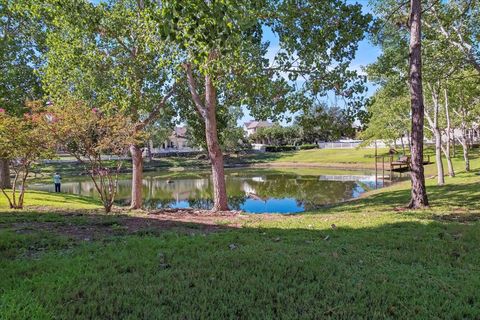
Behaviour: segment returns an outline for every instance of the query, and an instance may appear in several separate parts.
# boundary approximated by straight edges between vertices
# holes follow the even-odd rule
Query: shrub
[[[280,152],[289,151],[293,151],[297,149],[295,146],[290,145],[287,145],[283,146],[266,146],[265,149],[266,152]]]
[[[306,150],[318,148],[319,147],[315,144],[305,144],[298,147],[301,150]]]
[[[10,195],[5,188],[0,188],[1,191],[8,201],[10,208],[15,209],[23,209],[24,203],[24,196],[27,183],[27,179],[34,165],[43,159],[54,157],[53,146],[54,148],[54,141],[45,129],[28,113],[22,116],[15,116],[7,114],[2,108],[0,111],[0,158],[7,160],[11,169],[14,173],[14,179]],[[27,107],[34,107],[35,103],[31,102]]]

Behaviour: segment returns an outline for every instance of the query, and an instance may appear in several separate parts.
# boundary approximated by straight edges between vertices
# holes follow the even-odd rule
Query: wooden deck
[[[378,158],[382,158],[381,161],[382,171],[386,169],[392,171],[409,171],[410,169],[410,156],[402,156],[397,160],[393,160],[394,156],[378,156]],[[430,161],[430,155],[427,155],[423,162],[424,165],[432,163]],[[376,161],[376,167],[377,165],[380,161]],[[385,158],[388,158],[388,162],[387,162]]]

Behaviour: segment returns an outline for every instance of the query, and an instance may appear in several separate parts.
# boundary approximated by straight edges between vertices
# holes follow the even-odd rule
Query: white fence
[[[361,141],[355,140],[357,141],[353,141],[349,142],[348,141],[326,142],[321,142],[317,143],[319,148],[322,149],[353,149],[359,147],[363,141]],[[378,140],[377,139],[376,146],[378,148],[386,148],[390,147],[390,144],[385,143],[384,141]],[[375,143],[371,143],[370,145],[363,146],[363,148],[375,148]],[[397,143],[397,146],[401,145],[400,139]]]
[[[360,142],[321,142],[317,144],[320,149],[340,149],[357,148],[360,144]]]

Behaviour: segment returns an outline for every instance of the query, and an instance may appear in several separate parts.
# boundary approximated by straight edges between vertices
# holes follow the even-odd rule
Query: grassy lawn
[[[334,166],[339,166],[352,165],[356,166],[361,165],[367,165],[366,167],[374,166],[374,149],[367,149],[364,148],[360,149],[321,149],[303,150],[291,152],[269,153],[257,154],[246,158],[247,161],[258,162],[269,162],[273,164],[289,163],[308,164],[312,164]],[[379,155],[388,153],[388,149],[379,149],[378,152]]]
[[[480,216],[479,159],[472,161],[473,173],[458,173],[457,178],[448,178],[445,186],[437,187],[434,179],[426,179],[432,208],[427,210],[406,211],[401,208],[409,199],[409,182],[369,193],[368,197],[295,216],[279,216],[245,215],[230,219],[218,217],[215,229],[200,222],[160,221],[153,216],[142,213],[106,216],[92,210],[97,204],[85,198],[29,192],[26,202],[35,206],[23,212],[6,211],[4,199],[0,203],[0,319],[53,319],[115,318],[128,319],[268,318],[417,319],[437,318],[446,319],[480,319]],[[57,207],[51,210],[37,208],[48,204]],[[434,173],[434,166],[426,168]],[[459,169],[462,162],[455,160]]]
[[[359,149],[321,149],[303,150],[290,152],[270,153],[266,153],[247,155],[243,156],[237,161],[249,164],[260,164],[264,163],[273,166],[280,166],[284,165],[289,166],[320,166],[346,168],[375,168],[375,150],[371,148],[361,148]],[[454,159],[456,169],[463,167],[461,155],[461,150],[457,150],[457,155]],[[434,162],[434,149],[428,146],[425,150],[425,161],[430,155],[430,162]],[[377,151],[378,156],[385,155],[385,160],[388,166],[388,149],[380,148]],[[476,160],[480,155],[478,148],[471,151],[470,159]],[[376,166],[381,169],[381,158]],[[444,164],[445,170],[447,169],[445,159]],[[401,153],[400,149],[396,150]]]
[[[26,192],[24,201],[27,207],[31,208],[47,206],[53,208],[66,209],[70,209],[74,210],[79,209],[99,209],[99,203],[91,198],[61,193],[58,194],[38,191],[30,191]],[[8,202],[2,193],[0,195],[0,210],[4,210],[8,209]]]

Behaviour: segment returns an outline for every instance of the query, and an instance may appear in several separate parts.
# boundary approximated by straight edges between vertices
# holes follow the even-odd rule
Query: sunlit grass
[[[26,208],[31,207],[47,207],[71,209],[99,209],[99,202],[91,198],[68,194],[62,193],[51,193],[39,191],[34,191],[32,190],[25,193],[25,197],[24,202]],[[8,202],[6,198],[3,194],[0,194],[0,209],[8,209]],[[7,194],[9,191],[7,189]]]

